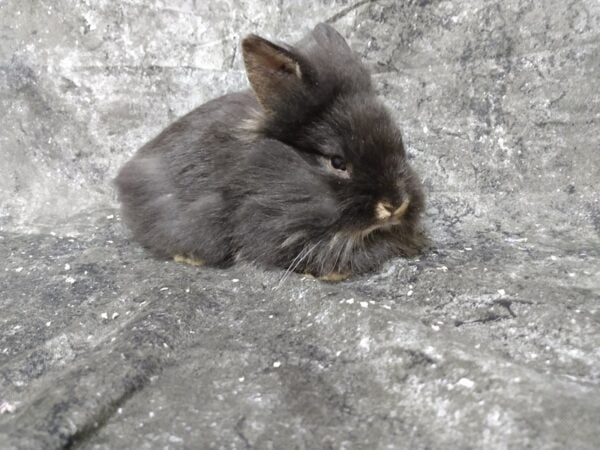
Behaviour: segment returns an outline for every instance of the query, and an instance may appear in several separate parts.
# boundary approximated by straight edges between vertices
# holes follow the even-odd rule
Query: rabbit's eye
[[[341,157],[336,155],[331,157],[331,164],[334,169],[345,171],[346,169],[346,164],[345,160]]]

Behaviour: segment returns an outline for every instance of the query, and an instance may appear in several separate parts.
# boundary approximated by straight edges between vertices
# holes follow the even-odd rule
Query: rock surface
[[[0,414],[0,448],[459,448],[600,448],[600,194],[600,3],[593,1],[359,1],[260,2],[251,0],[201,1],[66,1],[7,0],[0,2]],[[413,163],[424,178],[429,200],[426,221],[435,249],[417,259],[391,261],[380,272],[336,284],[244,266],[222,271],[154,260],[129,239],[120,218],[110,180],[132,152],[175,118],[214,96],[246,86],[238,48],[240,36],[252,32],[291,42],[325,19],[335,25],[372,68],[376,85],[402,127]]]

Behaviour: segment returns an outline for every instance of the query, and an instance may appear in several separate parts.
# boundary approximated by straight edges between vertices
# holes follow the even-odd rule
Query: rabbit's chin
[[[365,273],[376,269],[387,260],[400,256],[411,257],[419,252],[422,240],[414,228],[407,224],[399,224],[392,222],[375,224],[366,230],[354,231],[338,231],[326,239],[305,245],[304,247],[289,266],[287,270],[294,270],[312,274],[318,277],[322,277],[332,273],[353,274]]]
[[[389,220],[385,221],[378,221],[369,226],[364,229],[360,230],[356,232],[362,239],[366,238],[376,231],[388,231],[392,232],[396,230],[400,231],[404,224],[403,224],[402,220]]]

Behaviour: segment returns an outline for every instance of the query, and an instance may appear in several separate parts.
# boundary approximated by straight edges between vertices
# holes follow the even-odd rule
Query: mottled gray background
[[[0,0],[0,412],[0,448],[403,448],[600,448],[600,109],[600,3],[595,0],[350,1],[164,0]],[[239,39],[249,31],[289,42],[299,38],[320,20],[334,24],[373,70],[376,86],[401,126],[415,167],[424,177],[429,201],[425,220],[435,249],[415,260],[393,260],[379,272],[335,285],[240,265],[228,270],[200,269],[155,260],[129,240],[120,220],[111,180],[119,166],[140,146],[175,118],[212,97],[247,86],[239,51]]]

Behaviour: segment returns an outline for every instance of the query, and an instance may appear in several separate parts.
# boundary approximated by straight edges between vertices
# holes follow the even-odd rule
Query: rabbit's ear
[[[352,54],[352,50],[351,50],[343,36],[332,27],[329,25],[324,23],[320,23],[313,29],[312,33],[315,39],[321,46],[337,53],[347,53]]]
[[[242,48],[244,63],[249,81],[260,103],[268,111],[301,84],[303,77],[302,62],[288,50],[264,39],[255,35],[249,35],[242,42]]]

